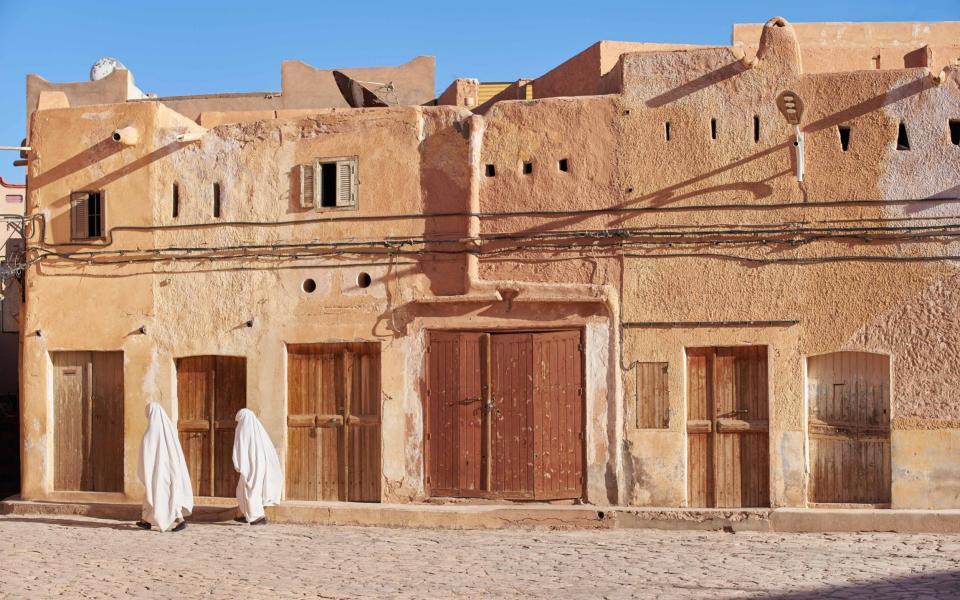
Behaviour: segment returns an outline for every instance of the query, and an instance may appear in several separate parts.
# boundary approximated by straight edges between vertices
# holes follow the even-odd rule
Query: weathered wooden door
[[[286,476],[287,498],[294,500],[330,500],[379,502],[381,497],[381,430],[380,353],[378,343],[329,343],[288,345],[288,446]]]
[[[810,451],[809,501],[814,503],[889,504],[891,497],[890,426],[890,373],[889,358],[885,355],[862,352],[837,352],[808,358],[809,437]]]
[[[123,388],[123,352],[88,352],[52,352],[51,357],[54,370],[54,460],[54,489],[59,490],[111,492],[123,492],[124,393]]]
[[[178,421],[178,430],[195,496],[231,497],[235,496],[238,477],[232,463],[232,453],[237,412],[246,406],[246,359],[242,357],[222,356],[196,356],[177,359]]]
[[[688,408],[687,430],[688,438],[688,505],[694,507],[769,507],[769,479],[767,353],[765,346],[738,347],[692,348],[687,350]]]
[[[583,490],[583,426],[582,355],[579,331],[507,333],[431,332],[428,354],[427,419],[427,480],[432,495],[513,499],[543,499],[580,498]]]

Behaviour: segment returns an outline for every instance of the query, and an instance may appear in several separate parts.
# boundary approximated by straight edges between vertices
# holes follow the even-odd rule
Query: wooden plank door
[[[891,497],[890,428],[890,373],[889,358],[885,355],[862,352],[836,352],[808,359],[809,440],[810,450],[809,501],[815,503],[828,503],[888,505]]]
[[[474,497],[485,495],[485,460],[484,399],[482,390],[488,369],[485,359],[488,336],[477,332],[430,332],[427,360],[427,421],[426,426],[427,484],[433,496]]]
[[[767,361],[766,346],[687,349],[688,380],[688,502],[690,506],[707,507],[756,507],[769,506],[769,461]]]
[[[492,356],[492,410],[490,414],[492,435],[491,450],[491,472],[492,476],[490,492],[495,496],[510,499],[533,499],[535,474],[534,441],[534,379],[533,336],[529,333],[497,334],[491,336]]]
[[[242,357],[220,356],[196,356],[177,359],[178,419],[178,431],[195,495],[200,496],[231,497],[235,495],[238,476],[232,464],[232,450],[237,412],[246,406],[246,359]]]
[[[123,492],[123,352],[51,352],[54,371],[54,488],[58,490],[112,492]]]
[[[288,498],[294,500],[327,500],[379,502],[381,497],[381,408],[379,343],[333,343],[329,344],[300,344],[288,346],[288,442],[286,484]]]
[[[533,396],[534,498],[543,500],[573,498],[580,498],[583,487],[583,413],[581,339],[579,331],[533,333]]]

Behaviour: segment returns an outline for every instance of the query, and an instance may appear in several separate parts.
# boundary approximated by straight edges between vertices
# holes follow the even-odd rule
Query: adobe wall
[[[803,507],[807,501],[805,358],[839,350],[863,350],[891,355],[894,508],[956,508],[960,494],[960,407],[952,393],[960,379],[955,315],[960,281],[954,261],[932,259],[960,255],[952,235],[916,235],[890,242],[883,227],[931,226],[955,214],[960,148],[949,141],[947,121],[960,113],[960,69],[938,83],[926,69],[806,74],[793,27],[776,18],[766,25],[754,62],[732,48],[630,53],[618,58],[623,94],[495,103],[483,117],[455,107],[209,113],[200,119],[213,128],[197,145],[178,144],[174,137],[194,123],[156,101],[35,113],[29,209],[47,215],[47,243],[62,243],[68,236],[68,192],[77,189],[105,189],[111,223],[152,227],[114,232],[112,250],[124,250],[122,265],[91,266],[53,257],[31,270],[24,340],[24,494],[26,498],[105,497],[51,492],[50,350],[124,349],[126,383],[126,499],[140,498],[135,464],[146,402],[157,399],[176,418],[175,357],[210,353],[248,356],[248,406],[257,411],[280,450],[285,451],[285,343],[380,340],[382,352],[384,501],[424,499],[422,396],[425,338],[431,328],[578,328],[586,337],[586,499],[595,504],[686,506],[686,347],[759,344],[768,346],[771,504]],[[359,156],[360,199],[355,214],[301,210],[293,194],[294,166],[319,156]],[[631,427],[633,361],[668,362],[670,418],[667,430],[642,430]],[[277,257],[276,243],[370,241],[426,235],[433,250],[472,250],[468,253]],[[776,109],[775,96],[789,87],[806,102],[806,179],[801,185],[794,176],[793,131]],[[261,245],[260,256],[202,260],[203,246]],[[138,126],[145,141],[127,149],[105,141],[114,127]],[[187,260],[170,261],[141,249],[173,246],[198,253]],[[210,216],[212,184],[223,185],[223,217]],[[897,127],[902,119],[910,132],[911,150],[896,150]],[[180,218],[170,215],[170,190],[177,181],[181,196]],[[839,124],[852,127],[850,151],[840,150]],[[784,321],[788,324],[708,326],[725,321]],[[359,271],[371,273],[374,284],[363,290],[354,284]],[[318,284],[312,295],[300,287],[307,276]],[[532,237],[547,247],[523,247]],[[607,235],[628,228],[630,236]]]
[[[812,73],[878,69],[896,69],[927,66],[938,72],[947,65],[955,64],[960,55],[960,22],[915,23],[911,22],[832,22],[828,23],[791,23],[802,51],[805,72]],[[732,38],[734,44],[741,43],[750,48],[757,48],[763,28],[763,24],[734,24]]]

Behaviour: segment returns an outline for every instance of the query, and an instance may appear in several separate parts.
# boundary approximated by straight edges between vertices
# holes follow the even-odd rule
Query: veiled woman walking
[[[239,507],[244,517],[236,519],[255,525],[267,524],[264,507],[279,503],[283,484],[283,477],[277,452],[267,432],[252,410],[244,408],[237,413],[233,455],[233,463],[236,470],[240,475],[236,491]]]
[[[161,531],[182,531],[187,525],[183,519],[193,511],[193,492],[189,474],[177,431],[164,410],[157,402],[151,402],[146,406],[147,426],[141,445],[138,475],[145,488],[142,518],[136,525],[146,530],[155,527]]]

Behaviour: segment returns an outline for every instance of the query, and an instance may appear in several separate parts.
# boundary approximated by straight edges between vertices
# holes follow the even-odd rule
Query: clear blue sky
[[[735,2],[663,0],[611,2],[600,0],[573,3],[560,0],[385,2],[357,0],[347,2],[263,0],[248,2],[159,0],[89,1],[0,0],[0,145],[18,145],[24,133],[25,74],[36,73],[56,82],[86,80],[91,63],[103,56],[115,56],[132,70],[141,89],[166,96],[218,92],[280,90],[280,61],[297,58],[318,67],[331,68],[399,64],[421,53],[437,57],[437,91],[441,91],[453,78],[470,76],[486,81],[536,77],[599,39],[728,44],[733,22],[762,22],[778,14],[792,21],[847,21],[960,20],[960,0],[886,0],[781,2],[753,0]],[[0,173],[6,180],[23,181],[25,169],[11,166],[14,152],[1,152]]]

